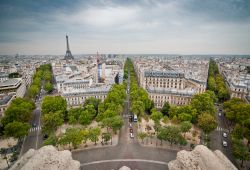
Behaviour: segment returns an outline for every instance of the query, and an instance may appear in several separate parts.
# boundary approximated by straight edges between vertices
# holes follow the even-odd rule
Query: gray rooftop
[[[11,78],[13,79],[9,79],[3,82],[0,82],[0,88],[11,86],[15,86],[21,82],[21,79],[19,78]]]
[[[179,73],[175,71],[170,71],[171,70],[167,71],[145,71],[144,73],[145,77],[157,77],[172,78],[184,78],[184,74],[183,73]]]
[[[11,99],[14,95],[6,95],[8,96],[4,96],[3,99],[0,99],[0,105],[6,105]]]
[[[180,90],[181,89],[176,90],[178,89],[164,88],[152,87],[148,87],[147,90],[148,92],[153,93],[169,94],[183,96],[193,96],[196,92],[196,91],[188,89]]]

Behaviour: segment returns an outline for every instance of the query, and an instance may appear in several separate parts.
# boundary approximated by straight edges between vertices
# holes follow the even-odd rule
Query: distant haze
[[[180,1],[156,0],[73,0],[0,0],[0,54],[64,54],[66,50],[66,42],[65,38],[66,32],[69,36],[70,49],[73,55],[78,54],[96,53],[97,50],[100,53],[154,53],[161,54],[165,53],[172,54],[250,54],[250,0],[180,0]]]

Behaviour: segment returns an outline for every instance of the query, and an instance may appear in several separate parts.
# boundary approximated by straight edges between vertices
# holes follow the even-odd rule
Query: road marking
[[[136,159],[115,159],[113,160],[105,160],[97,161],[86,163],[81,164],[81,166],[85,166],[90,165],[102,163],[115,162],[141,162],[152,163],[166,165],[168,164],[165,162],[158,161],[152,160]]]
[[[30,128],[29,132],[30,130],[30,132],[37,131],[41,130],[41,126],[36,127]]]
[[[219,131],[223,131],[223,128],[222,128],[218,126],[217,126],[216,130]]]

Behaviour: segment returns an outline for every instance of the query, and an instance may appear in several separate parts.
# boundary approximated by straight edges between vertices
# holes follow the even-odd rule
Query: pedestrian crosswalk
[[[31,129],[28,131],[32,132],[41,130],[41,126],[38,126],[36,127],[29,128]]]
[[[221,131],[228,132],[230,130],[226,129],[225,129],[219,126],[217,126],[216,131]]]
[[[216,130],[219,131],[224,131],[224,129],[218,126],[217,126]]]

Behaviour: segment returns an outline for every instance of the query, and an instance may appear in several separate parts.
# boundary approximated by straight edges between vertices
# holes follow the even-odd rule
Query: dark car
[[[130,133],[133,133],[133,129],[131,127],[130,129]]]
[[[33,122],[32,127],[36,127],[37,126],[35,122],[34,124]]]

